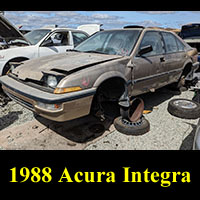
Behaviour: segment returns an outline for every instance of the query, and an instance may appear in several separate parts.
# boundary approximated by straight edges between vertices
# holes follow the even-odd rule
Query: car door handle
[[[165,62],[165,57],[160,57],[160,62]]]

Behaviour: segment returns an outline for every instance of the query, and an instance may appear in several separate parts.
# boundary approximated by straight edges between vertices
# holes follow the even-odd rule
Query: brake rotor
[[[129,108],[129,119],[131,122],[135,122],[139,120],[142,117],[144,109],[144,101],[140,98],[135,98],[131,103],[131,104]]]

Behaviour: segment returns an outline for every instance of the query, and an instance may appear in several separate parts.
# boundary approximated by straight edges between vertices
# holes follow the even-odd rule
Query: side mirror
[[[48,46],[52,46],[53,42],[52,44],[52,40],[48,40],[50,39],[46,40],[40,45],[45,47]]]
[[[141,48],[140,49],[138,53],[138,56],[141,56],[152,51],[153,51],[153,49],[151,45],[147,45]]]

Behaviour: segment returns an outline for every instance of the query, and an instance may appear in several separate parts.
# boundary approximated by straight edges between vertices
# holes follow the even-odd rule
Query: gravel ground
[[[196,129],[196,125],[198,120],[190,120],[180,119],[172,116],[167,112],[167,108],[169,100],[176,98],[185,98],[192,99],[194,93],[191,91],[186,91],[181,94],[176,94],[175,92],[169,91],[165,88],[163,88],[154,93],[149,93],[141,96],[145,103],[145,109],[149,109],[153,112],[145,115],[146,119],[148,119],[150,123],[150,131],[144,135],[132,136],[125,135],[115,131],[98,141],[94,144],[89,145],[86,149],[101,150],[126,150],[124,149],[133,150],[176,150],[180,149],[183,150],[187,150],[192,149],[194,134]]]
[[[4,108],[0,107],[0,137],[5,144],[6,140],[11,145],[13,141],[16,145],[6,149],[16,149],[75,149],[98,150],[152,150],[156,149],[161,150],[173,150],[184,149],[182,150],[192,149],[193,140],[197,122],[199,120],[189,120],[179,119],[170,115],[167,111],[167,106],[170,99],[177,98],[185,98],[192,99],[193,95],[193,91],[184,91],[181,95],[163,88],[153,93],[149,93],[141,96],[145,103],[145,109],[153,111],[150,113],[145,115],[146,119],[148,119],[150,123],[150,131],[146,134],[135,136],[128,136],[118,132],[114,128],[112,124],[107,132],[107,133],[97,137],[89,142],[82,139],[84,142],[78,143],[72,140],[74,132],[70,132],[71,136],[66,136],[67,132],[64,128],[67,124],[59,125],[60,131],[50,130],[46,129],[44,133],[36,135],[37,129],[29,129],[33,130],[34,134],[19,133],[14,133],[15,128],[21,127],[22,130],[29,123],[36,122],[33,113],[19,105],[11,101]],[[39,147],[38,144],[39,139],[35,138],[42,136]],[[69,141],[72,141],[69,146],[65,148],[65,144],[69,144]],[[23,138],[23,146],[20,139],[16,138]],[[0,149],[5,149],[1,145],[1,140],[0,143]],[[43,127],[39,128],[40,132],[44,128],[44,124]],[[78,126],[74,129],[77,133],[78,129]],[[59,147],[58,142],[63,144]],[[76,121],[72,123],[76,124]],[[38,123],[37,126],[41,126]],[[36,140],[37,142],[31,142]],[[49,144],[47,144],[49,140]]]
[[[0,131],[8,127],[11,128],[11,127],[19,125],[29,121],[32,121],[34,118],[34,116],[32,112],[18,104],[13,101],[10,101],[5,107],[1,107],[0,105]]]

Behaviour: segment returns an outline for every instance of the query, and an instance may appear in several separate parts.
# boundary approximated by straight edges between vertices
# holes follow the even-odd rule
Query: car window
[[[176,44],[176,39],[173,35],[173,34],[166,32],[162,32],[163,38],[165,43],[166,53],[173,53],[178,51],[177,42]]]
[[[74,46],[76,46],[83,41],[89,37],[85,34],[80,32],[72,32],[73,39],[74,43]]]
[[[69,33],[67,32],[56,32],[54,33],[49,37],[45,40],[47,40],[50,42],[48,43],[52,45],[50,46],[62,46],[69,45]]]
[[[149,31],[147,32],[146,32],[143,38],[139,48],[140,50],[143,46],[144,47],[148,45],[151,45],[153,50],[154,51],[152,51],[148,53],[144,54],[144,56],[150,56],[159,55],[164,53],[163,42],[162,43],[162,38],[159,32],[153,31]]]
[[[49,29],[37,29],[39,30],[34,30],[30,32],[28,32],[28,33],[24,35],[27,40],[30,41],[31,44],[34,45],[38,43],[42,38],[46,37],[46,35],[50,33],[51,30]]]
[[[179,52],[180,51],[184,51],[185,47],[183,43],[177,38],[176,39],[176,40]]]

